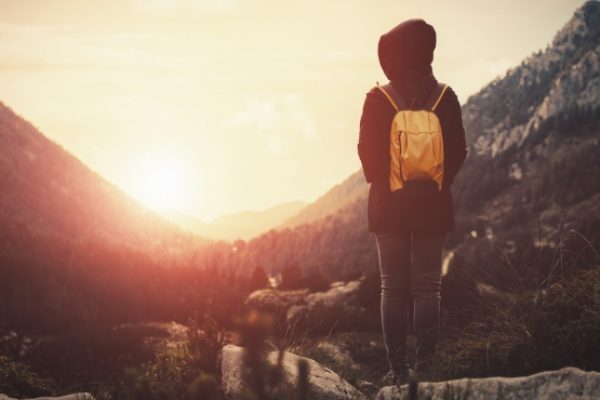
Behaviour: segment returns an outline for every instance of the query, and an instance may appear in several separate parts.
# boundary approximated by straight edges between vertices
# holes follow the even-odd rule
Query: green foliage
[[[572,276],[559,277],[538,290],[520,293],[515,302],[497,303],[489,308],[486,316],[477,318],[460,332],[444,331],[439,361],[434,375],[438,378],[448,378],[466,376],[512,376],[525,375],[544,370],[551,370],[570,365],[596,370],[600,368],[600,345],[597,339],[600,334],[600,265],[594,268],[577,270]]]
[[[138,367],[131,367],[126,370],[125,376],[120,377],[115,387],[104,388],[105,398],[110,399],[189,400],[217,400],[221,398],[218,376],[218,354],[225,342],[225,331],[219,327],[211,313],[212,306],[208,303],[208,311],[201,320],[196,316],[190,319],[188,325],[187,341],[183,347],[174,352],[164,350],[156,355],[154,359]]]
[[[188,361],[201,371],[215,375],[218,375],[218,359],[219,353],[226,341],[226,333],[217,323],[212,314],[212,307],[209,303],[208,311],[204,316],[202,324],[200,325],[197,317],[191,318],[188,323],[188,343],[186,348]]]
[[[107,399],[156,400],[217,400],[222,398],[217,380],[214,375],[207,374],[190,366],[189,361],[185,356],[171,355],[160,355],[153,363],[145,366],[141,369],[130,369],[118,388],[112,390],[110,394],[106,396]]]
[[[17,362],[7,357],[0,355],[0,392],[12,397],[33,396],[40,396],[52,394],[53,384],[51,380],[43,378],[33,371],[30,366]]]
[[[43,371],[44,375],[52,377],[60,388],[75,385],[79,386],[94,381],[110,381],[118,378],[124,369],[146,362],[154,358],[154,351],[151,347],[144,344],[142,332],[125,328],[116,328],[96,325],[83,327],[47,339],[39,343],[25,358],[36,370]]]
[[[600,370],[600,345],[597,340],[600,335],[600,266],[594,269],[577,271],[572,278],[554,283],[545,290],[527,299],[531,308],[533,321],[530,322],[533,341],[537,349],[543,349],[544,363],[558,367],[565,365],[575,365],[587,370]]]

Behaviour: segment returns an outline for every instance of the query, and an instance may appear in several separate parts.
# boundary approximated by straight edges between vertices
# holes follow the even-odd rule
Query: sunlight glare
[[[133,187],[132,194],[145,205],[158,211],[181,211],[183,208],[187,199],[187,192],[186,188],[189,183],[187,172],[180,159],[173,157],[167,157],[163,155],[147,157],[140,161],[133,170]]]

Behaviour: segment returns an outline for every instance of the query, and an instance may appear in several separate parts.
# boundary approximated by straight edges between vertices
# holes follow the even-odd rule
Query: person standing
[[[370,183],[368,202],[368,231],[375,234],[381,280],[381,316],[383,333],[390,369],[383,381],[397,383],[408,377],[410,367],[407,361],[407,338],[409,324],[413,323],[416,342],[417,374],[424,373],[435,354],[440,316],[442,250],[445,234],[454,229],[454,211],[451,186],[467,155],[467,149],[460,104],[452,88],[438,82],[433,73],[431,65],[436,44],[436,33],[433,27],[421,19],[412,19],[403,22],[381,36],[378,45],[378,58],[383,71],[390,82],[382,87],[378,85],[367,93],[360,122],[358,152],[366,181]],[[409,321],[409,307],[413,307],[413,321]]]

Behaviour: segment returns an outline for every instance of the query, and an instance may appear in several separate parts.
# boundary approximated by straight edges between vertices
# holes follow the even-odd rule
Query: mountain
[[[206,272],[199,268],[198,255],[209,241],[184,231],[145,208],[86,166],[75,157],[42,134],[30,124],[0,102],[0,329],[20,329],[33,332],[68,332],[91,323],[109,325],[133,320],[156,319],[185,319],[205,304],[208,297],[227,303],[222,297],[230,294],[222,290],[220,271]]]
[[[277,226],[306,207],[307,203],[300,201],[294,201],[277,205],[268,209],[261,211],[248,211],[223,215],[208,223],[202,221],[190,216],[181,214],[168,214],[164,216],[188,231],[196,233],[204,237],[215,239],[223,239],[227,240],[242,239],[246,240],[265,232]]]
[[[457,229],[446,241],[447,252],[465,246],[480,246],[483,239],[495,245],[513,251],[515,244],[529,245],[533,240],[551,245],[556,244],[562,229],[575,228],[593,241],[600,237],[600,36],[600,2],[590,0],[577,10],[572,18],[556,35],[546,49],[535,53],[469,98],[462,108],[469,149],[469,155],[453,186],[456,209]],[[372,236],[366,233],[366,195],[368,187],[360,170],[284,224],[282,229],[266,233],[246,243],[234,262],[247,266],[260,265],[277,272],[295,263],[308,271],[318,271],[330,277],[337,277],[375,270],[377,260]]]
[[[376,256],[374,238],[366,230],[366,200],[359,197],[349,204],[324,218],[297,226],[293,228],[273,229],[248,241],[238,240],[231,244],[220,242],[207,245],[200,256],[204,260],[213,260],[221,266],[249,274],[257,267],[261,267],[273,274],[282,273],[286,268],[298,267],[308,275],[319,274],[330,280],[355,277],[370,269],[376,268]]]
[[[493,157],[514,146],[521,147],[528,136],[538,130],[544,121],[575,108],[596,108],[600,102],[600,80],[598,80],[598,56],[600,49],[599,1],[589,1],[576,11],[573,17],[557,34],[544,51],[539,51],[522,61],[520,65],[507,71],[504,77],[495,80],[486,86],[478,93],[469,98],[463,108],[463,115],[472,149],[478,155],[489,155]]]
[[[590,231],[599,214],[600,172],[597,167],[600,161],[600,11],[600,1],[589,1],[576,11],[572,19],[560,30],[547,48],[534,54],[468,99],[463,108],[463,117],[470,147],[470,155],[455,184],[456,201],[462,225],[474,228],[476,232],[493,236],[497,233],[514,235],[516,231],[537,230],[540,240],[551,241],[560,224]]]
[[[100,240],[111,245],[126,246],[139,249],[160,249],[164,254],[180,252],[183,247],[201,243],[206,241],[187,233],[142,206],[115,186],[87,167],[75,157],[39,132],[35,127],[15,114],[10,108],[0,102],[0,221],[1,225],[21,226],[43,235],[51,235],[77,241]]]
[[[314,202],[303,209],[299,213],[288,219],[278,227],[278,229],[291,228],[304,224],[319,220],[333,214],[351,204],[358,199],[363,198],[368,194],[368,188],[365,184],[362,171],[358,171],[339,184],[335,186]]]

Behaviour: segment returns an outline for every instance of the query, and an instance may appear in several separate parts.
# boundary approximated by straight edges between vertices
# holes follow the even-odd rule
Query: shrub
[[[499,375],[510,376],[525,375],[544,370],[555,369],[570,365],[586,369],[600,369],[600,343],[597,339],[600,335],[600,266],[587,270],[579,270],[569,277],[556,281],[546,288],[521,294],[515,303],[497,303],[488,316],[471,323],[461,332],[446,331],[441,334],[444,340],[441,344],[439,360],[433,375],[437,378],[452,378],[464,376],[486,376]]]
[[[225,331],[219,327],[212,315],[212,307],[209,301],[206,308],[207,312],[201,321],[196,315],[189,320],[187,342],[182,348],[174,352],[163,351],[157,354],[155,358],[139,367],[128,368],[124,376],[113,387],[105,389],[107,399],[113,399],[176,400],[193,400],[197,399],[216,400],[221,398],[220,390],[217,377],[218,371],[218,354],[225,342]]]
[[[37,374],[28,366],[15,361],[7,357],[0,355],[0,392],[12,397],[33,396],[40,396],[52,394],[52,390],[53,384],[51,380],[42,378]]]

